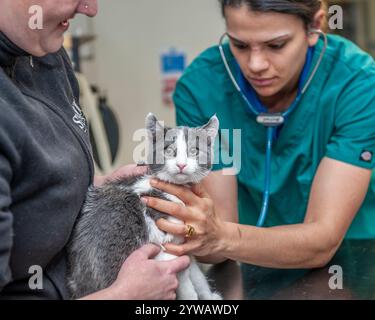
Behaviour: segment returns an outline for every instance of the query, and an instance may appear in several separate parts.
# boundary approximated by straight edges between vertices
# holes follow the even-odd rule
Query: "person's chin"
[[[44,55],[55,53],[61,49],[63,45],[64,41],[64,39],[63,34],[58,34],[54,34],[49,36],[46,40],[41,43],[40,50],[40,54],[36,56],[46,56]]]
[[[48,46],[47,51],[48,54],[53,53],[55,53],[61,49],[63,45],[64,41],[64,40],[62,37],[61,39],[57,39],[53,41],[50,42],[52,43]]]
[[[61,49],[62,45],[62,42],[60,45],[54,46],[48,46],[47,48],[43,47],[44,48],[39,48],[35,50],[32,52],[30,52],[33,56],[38,57],[43,57],[49,54],[51,54],[55,53]]]
[[[271,86],[269,87],[256,87],[254,88],[257,93],[260,97],[264,97],[265,98],[274,96],[278,92],[277,88]]]

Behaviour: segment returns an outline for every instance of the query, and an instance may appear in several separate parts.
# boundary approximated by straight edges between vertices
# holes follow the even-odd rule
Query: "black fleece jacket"
[[[63,49],[56,53],[40,58],[32,57],[9,41],[4,34],[0,33],[0,299],[67,299],[67,293],[64,279],[66,270],[66,259],[65,248],[84,199],[88,187],[93,180],[93,162],[86,121],[79,107],[79,88],[69,58]],[[29,273],[29,268],[36,265],[43,269],[43,289],[32,290],[29,285],[30,278],[35,272]]]

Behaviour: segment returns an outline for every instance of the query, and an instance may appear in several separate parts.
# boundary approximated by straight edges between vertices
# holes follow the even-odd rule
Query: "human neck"
[[[267,109],[269,113],[278,113],[286,111],[296,98],[297,96],[298,89],[297,88],[290,92],[281,92],[276,94],[276,95],[269,97],[260,97],[260,99],[262,103]]]

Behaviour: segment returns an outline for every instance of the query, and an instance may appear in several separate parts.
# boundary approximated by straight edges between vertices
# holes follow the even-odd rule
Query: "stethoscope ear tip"
[[[308,30],[308,34],[310,35],[314,35],[319,34],[319,35],[323,33],[323,31],[321,29],[311,28]]]

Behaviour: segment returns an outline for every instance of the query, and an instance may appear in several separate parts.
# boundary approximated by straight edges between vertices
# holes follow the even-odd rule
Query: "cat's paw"
[[[199,299],[198,295],[194,292],[186,293],[187,292],[181,293],[183,292],[177,292],[177,295],[176,300],[199,300]]]
[[[222,296],[217,292],[207,292],[209,293],[201,294],[200,296],[200,300],[223,300]]]
[[[211,300],[223,300],[223,298],[219,293],[215,292],[213,293],[212,293],[210,301]]]

